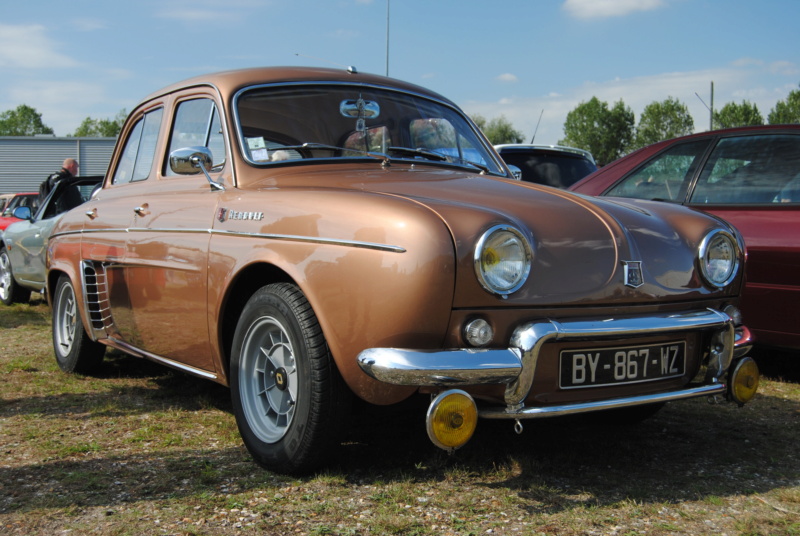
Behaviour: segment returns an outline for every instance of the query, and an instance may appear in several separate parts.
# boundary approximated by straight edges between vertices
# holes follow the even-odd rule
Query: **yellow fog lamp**
[[[752,399],[758,388],[760,375],[758,367],[755,361],[749,357],[744,357],[736,365],[731,374],[730,385],[730,395],[731,399],[741,405]]]
[[[461,390],[449,390],[441,393],[432,401],[427,413],[426,424],[429,437],[436,446],[449,451],[457,449],[467,443],[474,433],[477,423],[478,414],[476,404],[470,395]]]

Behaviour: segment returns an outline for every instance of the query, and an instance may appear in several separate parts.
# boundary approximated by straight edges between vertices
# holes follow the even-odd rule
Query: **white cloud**
[[[603,18],[624,16],[637,11],[648,11],[660,8],[665,5],[664,0],[565,0],[563,7],[569,14],[575,17],[587,19],[594,18]]]
[[[771,73],[790,76],[796,76],[800,73],[800,69],[797,64],[787,61],[777,61],[769,64],[769,70]]]
[[[244,21],[247,17],[252,16],[252,10],[266,7],[272,3],[261,0],[162,0],[161,8],[155,16],[191,23],[207,21],[217,23],[223,22],[228,23],[235,23]]]
[[[109,26],[106,22],[99,19],[87,18],[77,18],[72,21],[71,28],[76,31],[87,32],[105,29],[109,27]]]
[[[505,73],[496,77],[496,80],[501,82],[508,83],[513,83],[518,82],[518,78],[516,75],[509,73]]]
[[[78,63],[65,55],[57,52],[58,44],[51,40],[45,27],[41,25],[23,25],[17,26],[0,24],[0,67],[32,69],[73,67]]]

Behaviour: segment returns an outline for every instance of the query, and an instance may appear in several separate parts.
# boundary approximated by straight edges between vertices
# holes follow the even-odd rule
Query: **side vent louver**
[[[105,266],[102,263],[87,261],[82,262],[82,270],[84,290],[84,295],[91,324],[91,327],[97,337],[104,337],[108,329],[112,326],[113,322],[111,315],[108,288],[108,284]]]

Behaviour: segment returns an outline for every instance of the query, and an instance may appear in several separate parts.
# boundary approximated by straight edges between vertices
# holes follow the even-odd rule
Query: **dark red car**
[[[756,344],[800,350],[800,313],[797,307],[800,297],[800,125],[772,125],[712,131],[664,141],[648,146],[615,161],[568,188],[583,194],[658,200],[678,203],[716,215],[733,224],[743,235],[748,253],[746,272],[747,281],[741,304],[745,322],[754,334]]]

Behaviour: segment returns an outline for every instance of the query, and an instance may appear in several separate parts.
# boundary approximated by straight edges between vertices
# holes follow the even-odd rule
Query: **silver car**
[[[28,301],[32,292],[41,292],[45,286],[46,263],[45,259],[48,239],[55,224],[65,212],[80,205],[89,199],[93,191],[102,181],[103,176],[75,177],[60,182],[40,205],[34,215],[28,206],[17,207],[12,215],[23,220],[10,225],[0,233],[0,302],[6,305]]]

